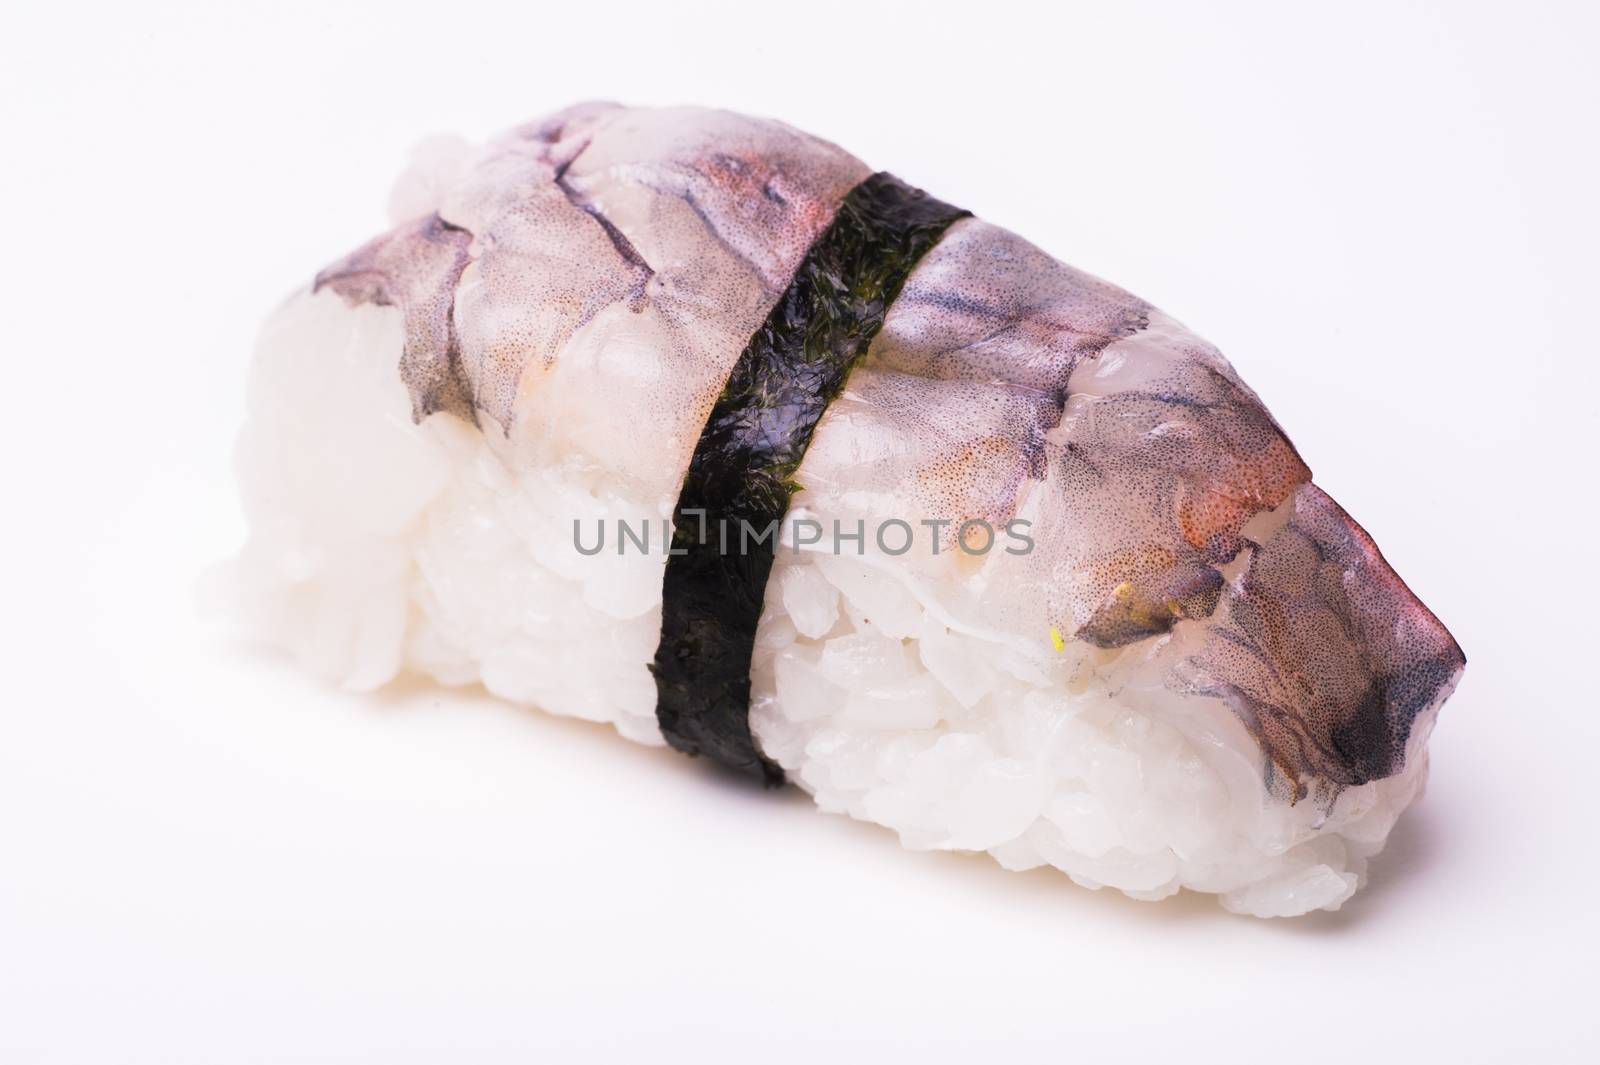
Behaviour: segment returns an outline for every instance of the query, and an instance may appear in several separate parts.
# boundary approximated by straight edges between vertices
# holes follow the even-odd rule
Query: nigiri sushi
[[[317,273],[269,319],[255,361],[237,462],[251,536],[231,571],[235,598],[257,634],[347,688],[374,689],[407,670],[559,714],[610,723],[625,738],[701,756],[769,785],[796,784],[827,809],[892,828],[906,847],[986,852],[1009,870],[1053,866],[1079,884],[1153,901],[1190,888],[1242,914],[1288,916],[1342,905],[1427,777],[1427,737],[1466,660],[1447,630],[1392,571],[1368,535],[1322,490],[1284,432],[1219,352],[1153,306],[820,140],[777,122],[713,110],[582,104],[474,146],[448,138],[426,142],[391,197],[394,228]]]

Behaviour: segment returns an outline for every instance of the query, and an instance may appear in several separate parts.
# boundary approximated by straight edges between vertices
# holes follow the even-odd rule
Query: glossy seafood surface
[[[958,222],[917,266],[862,363],[824,416],[799,474],[795,508],[824,522],[897,519],[934,528],[940,551],[885,562],[953,629],[1066,657],[1114,687],[1119,664],[1134,655],[1168,693],[1225,708],[1257,745],[1262,782],[1275,801],[1331,803],[1341,790],[1401,773],[1465,662],[1450,634],[1392,571],[1365,532],[1321,490],[1285,433],[1217,350],[1135,296],[1063,264],[1014,234],[975,219]],[[356,304],[396,305],[404,314],[405,348],[397,366],[417,418],[458,417],[519,461],[545,461],[554,425],[582,406],[583,427],[562,427],[559,460],[627,470],[645,496],[670,505],[700,428],[737,356],[847,192],[871,171],[840,149],[776,123],[711,111],[581,105],[451,160],[424,211],[320,274],[316,282]],[[965,554],[960,529],[969,520],[1028,522],[1034,547],[1025,554]]]

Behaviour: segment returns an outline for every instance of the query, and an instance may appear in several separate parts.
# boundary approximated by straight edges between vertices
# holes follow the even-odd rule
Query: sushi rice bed
[[[982,581],[986,559],[955,550],[887,555],[874,542],[796,546],[791,530],[777,552],[752,664],[751,726],[760,748],[824,809],[891,828],[908,848],[986,852],[1009,870],[1053,866],[1079,884],[1155,901],[1185,888],[1215,894],[1229,911],[1279,917],[1338,907],[1354,893],[1401,812],[1424,788],[1427,737],[1444,692],[1416,718],[1401,773],[1340,791],[1333,803],[1276,801],[1263,786],[1260,747],[1222,701],[1172,693],[1164,682],[1199,627],[1182,621],[1168,635],[1108,651],[1076,640],[1056,647],[1047,635],[939,590]],[[238,460],[252,536],[225,583],[254,637],[285,648],[310,668],[352,690],[372,690],[409,671],[451,686],[478,684],[510,702],[611,725],[628,740],[663,746],[649,664],[661,637],[662,550],[580,552],[574,528],[659,525],[673,514],[678,451],[664,447],[659,470],[637,446],[622,466],[599,460],[584,410],[570,405],[537,442],[442,415],[413,422],[411,400],[394,367],[406,338],[397,307],[352,306],[329,291],[294,295],[267,325],[258,353]],[[828,522],[843,511],[831,481],[803,479],[789,513]]]

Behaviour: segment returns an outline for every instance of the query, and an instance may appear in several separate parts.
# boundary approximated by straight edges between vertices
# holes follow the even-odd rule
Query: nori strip
[[[796,485],[792,480],[826,406],[841,392],[850,369],[865,352],[913,267],[955,221],[970,214],[937,200],[886,173],[873,174],[849,192],[828,228],[808,251],[791,282],[742,353],[700,436],[675,510],[673,543],[664,580],[662,633],[652,668],[658,691],[657,717],[666,740],[681,752],[703,755],[775,787],[784,781],[782,769],[759,752],[749,728],[750,664],[778,536],[755,539],[785,515]]]

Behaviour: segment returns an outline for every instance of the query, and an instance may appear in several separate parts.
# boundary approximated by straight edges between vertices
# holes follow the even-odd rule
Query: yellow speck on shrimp
[[[1065,643],[1063,636],[1058,627],[1051,626],[1049,633],[1051,641],[1055,651],[1059,652],[1064,649]]]

